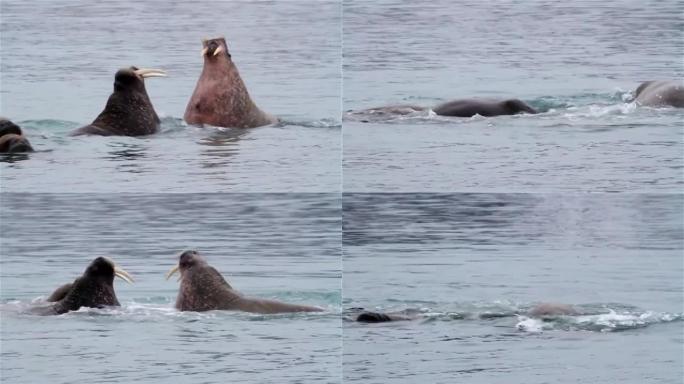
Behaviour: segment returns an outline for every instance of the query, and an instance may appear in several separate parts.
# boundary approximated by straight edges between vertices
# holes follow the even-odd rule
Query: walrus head
[[[534,109],[520,100],[518,99],[510,99],[505,101],[504,100],[504,105],[510,112],[510,114],[516,114],[522,112],[532,114],[536,114],[539,112]]]
[[[240,298],[240,294],[234,291],[230,285],[215,268],[209,265],[196,251],[191,250],[183,252],[180,256],[178,262],[166,275],[167,280],[178,271],[180,272],[180,286],[175,307],[182,311],[203,311],[219,309],[231,309],[233,303]]]
[[[42,314],[59,314],[78,309],[82,307],[89,307],[98,308],[106,306],[120,306],[113,287],[114,278],[118,277],[127,282],[132,283],[134,279],[126,271],[119,267],[111,260],[105,257],[98,257],[90,263],[83,274],[72,283],[64,285],[56,290],[47,301],[57,301],[55,304],[45,310]]]
[[[207,265],[206,261],[194,250],[185,251],[180,255],[178,264],[171,268],[166,276],[167,281],[174,273],[179,272],[180,274],[180,279],[182,279],[185,273],[190,269],[198,265],[202,265],[203,266]]]
[[[111,259],[104,257],[98,257],[91,262],[84,272],[82,276],[100,283],[112,286],[115,276],[120,278],[128,283],[132,283],[133,280],[129,273],[117,266]]]
[[[216,37],[218,38],[204,39],[202,40],[203,48],[201,52],[202,57],[206,59],[211,60],[214,58],[226,57],[230,59],[231,56],[228,50],[226,42],[224,37]]]
[[[115,75],[114,88],[115,91],[133,90],[141,91],[145,91],[144,83],[144,79],[150,77],[166,77],[166,72],[160,69],[144,68],[138,68],[132,65],[131,67],[118,70]]]
[[[34,151],[28,140],[24,135],[20,127],[9,120],[4,118],[0,118],[0,153],[6,153],[29,152]]]

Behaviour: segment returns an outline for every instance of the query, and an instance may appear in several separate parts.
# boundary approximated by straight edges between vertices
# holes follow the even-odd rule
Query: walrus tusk
[[[114,268],[115,276],[119,277],[120,278],[130,284],[132,284],[134,280],[133,279],[130,274],[121,268],[116,266]]]
[[[166,280],[167,280],[175,273],[179,270],[179,265],[177,264],[168,271],[166,275]]]
[[[204,57],[206,54],[208,50],[208,48],[204,47],[206,48],[203,48],[201,52],[201,56]]]
[[[215,56],[222,52],[223,52],[223,48],[224,47],[220,46],[214,51],[213,56]]]
[[[129,283],[132,284],[134,280],[130,274],[122,268],[118,267],[112,259],[103,256],[104,259],[111,265],[114,270],[115,276],[116,276]]]
[[[151,77],[163,77],[167,76],[165,71],[160,69],[146,68],[142,68],[134,71],[136,74],[144,78]]]

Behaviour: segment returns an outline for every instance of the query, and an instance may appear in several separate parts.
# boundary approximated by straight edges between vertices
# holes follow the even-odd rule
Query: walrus
[[[171,269],[166,276],[166,280],[176,272],[180,270],[180,287],[175,306],[176,310],[185,311],[234,310],[254,313],[267,314],[294,312],[313,312],[324,311],[320,308],[311,306],[289,304],[278,301],[246,297],[234,290],[216,269],[211,266],[195,251],[185,251],[180,255],[178,264]]]
[[[360,111],[351,111],[353,115],[371,116],[376,120],[383,119],[392,116],[404,116],[411,115],[417,112],[433,111],[436,115],[456,117],[471,117],[477,115],[488,117],[503,115],[512,115],[520,113],[536,114],[539,112],[519,99],[494,100],[474,99],[457,99],[440,104],[431,108],[418,105],[394,105],[376,108],[372,108]],[[360,120],[367,123],[370,120]]]
[[[24,135],[20,127],[8,119],[0,117],[0,153],[9,153],[32,152],[33,149],[28,140]]]
[[[187,105],[183,119],[189,124],[198,125],[207,124],[220,127],[245,128],[258,127],[278,122],[276,118],[260,110],[252,100],[234,62],[232,61],[224,37],[209,39],[204,39],[202,54],[204,61],[203,69],[194,91]]]
[[[444,116],[467,117],[471,117],[477,114],[483,116],[487,117],[503,115],[512,115],[520,113],[537,114],[536,110],[518,99],[496,100],[461,99],[450,101],[439,105],[431,109],[438,115]]]
[[[684,83],[681,81],[648,81],[641,84],[635,91],[633,101],[638,104],[636,105],[657,107],[670,106],[680,108],[684,108]]]
[[[160,120],[153,107],[145,88],[144,79],[150,77],[166,77],[166,72],[160,69],[132,67],[118,70],[115,75],[113,92],[109,97],[104,109],[92,123],[71,132],[71,136],[81,135],[124,136],[139,136],[153,134],[159,130]]]
[[[101,308],[107,306],[120,306],[115,293],[113,285],[114,277],[118,277],[127,282],[132,283],[134,279],[126,271],[119,267],[111,260],[105,257],[98,257],[91,262],[82,275],[71,283],[64,284],[55,290],[45,301],[55,303],[47,307],[36,308],[31,312],[44,315],[56,315],[76,310],[83,307]]]
[[[524,312],[527,316],[540,318],[558,316],[569,316],[578,315],[579,311],[575,307],[566,304],[550,303],[541,303]],[[412,315],[405,311],[401,312],[391,312],[385,313],[368,311],[364,311],[356,317],[356,322],[369,323],[376,323],[398,321],[419,319],[419,313],[415,313]],[[480,317],[490,318],[499,316],[485,315]]]
[[[365,311],[357,316],[356,321],[366,323],[375,323],[397,321],[412,320],[418,318],[415,316],[409,316],[399,313],[385,313]]]

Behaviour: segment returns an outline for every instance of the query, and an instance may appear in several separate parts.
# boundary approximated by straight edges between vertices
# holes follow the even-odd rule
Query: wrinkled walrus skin
[[[72,131],[71,136],[82,135],[121,136],[140,136],[153,134],[159,131],[160,120],[155,111],[147,93],[144,82],[144,78],[151,77],[161,77],[166,75],[163,70],[132,67],[121,69],[115,74],[114,89],[108,99],[104,109],[91,124]]]
[[[213,310],[232,310],[264,314],[295,312],[317,312],[323,310],[316,307],[283,303],[278,301],[245,297],[231,287],[216,269],[207,264],[205,260],[195,251],[186,251],[179,257],[179,262],[167,275],[167,280],[175,271],[180,271],[181,279],[180,287],[175,306],[179,311],[195,311],[199,312]]]
[[[203,41],[202,55],[204,59],[203,69],[194,91],[187,105],[183,119],[189,124],[200,125],[206,124],[219,127],[244,128],[251,128],[276,123],[277,119],[259,109],[251,98],[237,68],[232,60],[224,38],[223,37]]]
[[[118,267],[109,259],[102,257],[98,257],[90,263],[82,275],[71,283],[64,284],[58,288],[50,295],[46,301],[54,303],[46,307],[37,307],[32,309],[31,313],[42,315],[57,315],[76,310],[82,307],[101,308],[107,306],[121,306],[114,291],[113,282],[115,276],[120,278],[130,283],[132,279],[128,273]]]

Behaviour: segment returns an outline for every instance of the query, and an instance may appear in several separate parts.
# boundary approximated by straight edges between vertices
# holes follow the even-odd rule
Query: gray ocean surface
[[[331,192],[340,190],[341,3],[334,1],[204,1],[200,4],[181,1],[122,1],[116,2],[3,0],[0,4],[0,114],[20,123],[37,152],[33,154],[0,158],[3,191],[84,192]],[[225,35],[228,47],[254,102],[264,110],[281,118],[281,124],[248,130],[197,128],[182,123],[184,111],[202,69],[201,38]],[[120,137],[67,137],[69,131],[90,122],[101,112],[113,87],[114,72],[129,65],[166,69],[169,77],[148,79],[145,86],[162,123],[161,133],[142,138]]]
[[[366,383],[635,383],[680,383],[684,374],[684,303],[681,296],[684,289],[684,196],[674,194],[415,194],[346,194],[343,198],[343,237],[344,381]],[[526,317],[525,311],[540,301],[575,305],[581,315],[552,317],[544,320]],[[361,324],[353,321],[357,309],[407,313],[417,320],[379,324]]]
[[[642,81],[660,79],[684,79],[684,4],[677,0],[574,1],[570,2],[523,1],[506,0],[493,2],[436,0],[407,2],[398,0],[348,1],[344,1],[343,63],[344,89],[344,190],[361,192],[482,191],[516,192],[563,191],[681,191],[684,186],[684,115],[681,109],[639,108],[624,101]],[[460,118],[441,117],[424,113],[386,118],[353,113],[368,108],[400,104],[431,106],[456,98],[519,98],[544,113],[536,115]]]
[[[0,237],[0,380],[4,383],[187,383],[280,383],[284,382],[339,383],[341,376],[341,196],[334,194],[171,194],[161,195],[125,194],[6,194],[1,194]],[[176,279],[164,280],[164,275],[176,262],[181,251],[194,248],[236,288],[246,295],[319,306],[325,309],[322,313],[262,315],[223,311],[180,313],[173,308],[178,288]],[[133,286],[117,279],[114,284],[121,308],[84,309],[58,316],[36,316],[23,313],[58,287],[79,277],[93,258],[107,255],[135,278]]]

